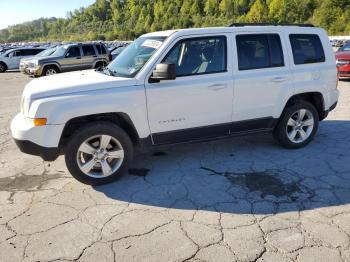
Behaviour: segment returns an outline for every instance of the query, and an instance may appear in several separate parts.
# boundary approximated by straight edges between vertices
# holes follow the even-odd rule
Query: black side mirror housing
[[[151,82],[158,82],[162,80],[172,80],[176,79],[176,68],[175,64],[162,64],[163,63],[156,65],[155,71],[154,69],[151,77],[150,78]]]

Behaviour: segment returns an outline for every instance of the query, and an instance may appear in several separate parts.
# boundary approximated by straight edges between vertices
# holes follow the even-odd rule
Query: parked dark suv
[[[36,58],[28,63],[28,68],[27,73],[36,76],[44,76],[51,75],[63,72],[96,68],[105,66],[111,59],[110,54],[104,44],[100,43],[79,43],[73,44],[63,45],[57,48],[55,52],[49,56]]]

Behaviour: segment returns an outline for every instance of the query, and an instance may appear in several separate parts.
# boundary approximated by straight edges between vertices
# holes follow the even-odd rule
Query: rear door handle
[[[208,89],[215,91],[227,88],[227,85],[223,84],[214,84],[209,86],[208,85]]]
[[[287,80],[287,77],[275,77],[270,80],[273,82],[283,82]]]

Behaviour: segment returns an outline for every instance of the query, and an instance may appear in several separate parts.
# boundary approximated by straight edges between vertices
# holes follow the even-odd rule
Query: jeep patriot
[[[258,132],[271,132],[277,141],[286,148],[295,149],[303,147],[309,143],[316,134],[319,124],[336,105],[339,94],[337,87],[337,73],[334,54],[326,32],[322,29],[307,25],[268,25],[235,24],[225,27],[173,30],[144,34],[127,47],[114,61],[104,68],[53,75],[35,79],[26,85],[21,100],[21,111],[11,122],[12,135],[21,151],[39,156],[48,161],[54,161],[60,154],[64,154],[67,168],[76,179],[86,184],[101,184],[111,182],[126,172],[136,146],[154,147],[160,145],[213,139]]]

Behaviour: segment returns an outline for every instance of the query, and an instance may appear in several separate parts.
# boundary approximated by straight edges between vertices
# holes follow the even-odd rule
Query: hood
[[[35,58],[33,57],[29,57],[27,58],[23,58],[19,61],[22,62],[27,62]]]
[[[56,60],[63,58],[60,56],[45,56],[43,57],[38,57],[34,59],[40,64],[41,63],[43,63],[53,61],[58,61]]]
[[[336,59],[346,60],[350,60],[350,51],[340,51],[335,53]]]
[[[94,70],[86,70],[84,71],[79,71],[48,76],[43,77],[35,79],[28,83],[25,88],[23,92],[23,96],[30,99],[36,99],[45,97],[56,96],[75,93],[89,91],[113,88],[128,86],[133,86],[137,84],[136,79],[132,78],[128,78],[116,77],[103,74]]]

